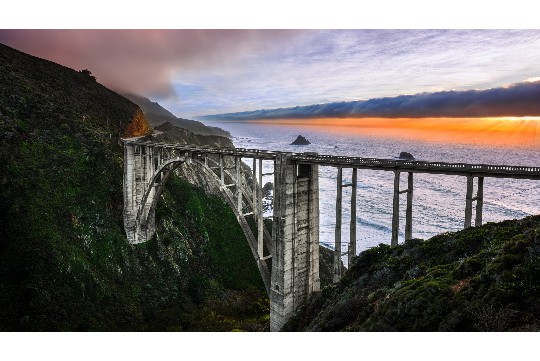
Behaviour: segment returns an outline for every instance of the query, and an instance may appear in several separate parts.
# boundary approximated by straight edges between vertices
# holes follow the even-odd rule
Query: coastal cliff
[[[540,331],[540,216],[533,216],[520,220],[506,221],[439,235],[427,240],[414,239],[396,247],[381,245],[360,253],[341,281],[314,295],[284,327],[284,331]]]
[[[76,71],[0,45],[0,221],[2,225],[0,248],[0,331],[85,331],[189,330],[195,331],[264,330],[268,324],[268,299],[246,240],[231,210],[219,197],[213,196],[177,177],[170,178],[157,209],[157,234],[150,242],[131,246],[124,235],[122,182],[123,162],[122,136],[147,135],[152,131],[145,116],[137,105],[99,84],[89,71]]]

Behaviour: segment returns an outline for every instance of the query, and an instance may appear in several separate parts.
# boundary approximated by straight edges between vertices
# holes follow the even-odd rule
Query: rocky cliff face
[[[122,186],[123,152],[120,137],[124,135],[145,134],[148,128],[138,106],[101,85],[87,72],[79,72],[30,56],[0,45],[0,242],[0,331],[23,330],[94,330],[109,331],[148,330],[229,330],[237,328],[248,330],[264,329],[267,325],[268,303],[264,288],[248,246],[232,212],[220,198],[208,194],[177,177],[170,178],[157,210],[157,236],[146,244],[130,245],[124,236],[122,209],[123,199]]]

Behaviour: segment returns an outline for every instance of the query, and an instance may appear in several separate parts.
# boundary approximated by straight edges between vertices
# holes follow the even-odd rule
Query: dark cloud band
[[[199,119],[216,120],[248,120],[281,119],[341,118],[349,118],[358,117],[362,118],[375,117],[399,118],[448,117],[467,117],[540,116],[540,81],[519,83],[506,87],[495,88],[484,90],[448,91],[372,99],[364,101],[338,102],[288,108],[270,109],[203,116]]]

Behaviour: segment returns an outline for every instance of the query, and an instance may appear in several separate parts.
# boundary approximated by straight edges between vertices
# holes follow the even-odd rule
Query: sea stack
[[[414,156],[411,154],[407,152],[401,152],[399,156],[399,159],[402,160],[415,160]]]
[[[292,142],[291,145],[307,145],[311,144],[306,138],[299,134],[295,141]]]

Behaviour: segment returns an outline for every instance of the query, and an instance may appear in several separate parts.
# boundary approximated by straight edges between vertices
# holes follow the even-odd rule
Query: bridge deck
[[[325,166],[392,171],[397,170],[404,172],[422,173],[484,177],[528,179],[540,180],[540,167],[516,166],[502,165],[455,163],[397,160],[327,155],[322,155],[315,153],[290,153],[256,149],[234,148],[215,148],[195,147],[184,145],[145,142],[126,140],[126,142],[136,145],[140,145],[185,151],[194,154],[222,154],[226,156],[237,156],[271,160],[282,154],[288,154],[294,162],[301,164],[316,164]]]

